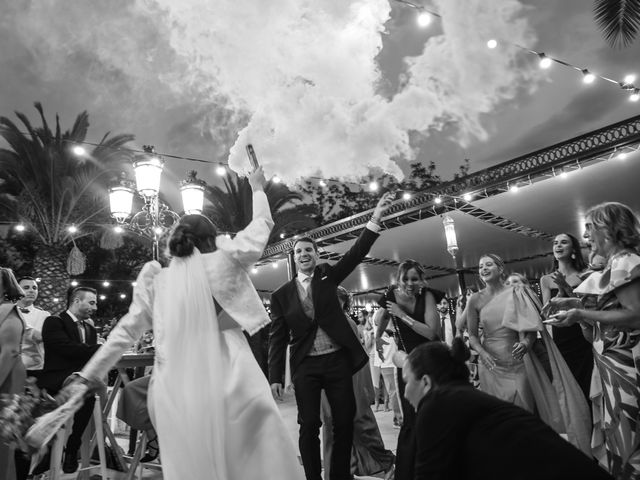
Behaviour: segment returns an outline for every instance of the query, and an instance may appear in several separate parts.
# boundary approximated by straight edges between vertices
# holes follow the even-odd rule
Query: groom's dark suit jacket
[[[68,314],[64,312],[58,316],[50,316],[45,319],[42,329],[42,335],[45,355],[44,367],[37,384],[42,388],[46,388],[48,392],[54,394],[61,388],[65,379],[74,372],[79,372],[98,349],[96,329],[90,325],[85,328],[86,338],[86,344],[81,341],[80,333],[76,324]]]
[[[272,322],[269,343],[269,382],[283,384],[287,343],[291,344],[290,361],[292,378],[297,368],[311,349],[318,327],[322,328],[331,338],[336,343],[350,353],[353,374],[366,364],[369,358],[347,320],[337,297],[337,287],[356,267],[366,255],[379,235],[365,228],[355,243],[345,255],[333,266],[326,263],[317,265],[312,275],[311,286],[315,317],[312,321],[304,312],[299,296],[295,278],[286,283],[271,295],[271,314]]]

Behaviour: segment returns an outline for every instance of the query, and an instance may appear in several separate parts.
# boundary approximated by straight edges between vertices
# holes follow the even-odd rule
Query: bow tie
[[[19,310],[23,313],[28,313],[31,311],[27,308],[25,308],[19,307]]]

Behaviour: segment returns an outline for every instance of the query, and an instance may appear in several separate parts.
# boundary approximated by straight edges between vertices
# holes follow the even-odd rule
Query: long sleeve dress
[[[268,477],[287,480],[303,479],[303,471],[297,459],[295,448],[272,396],[267,380],[256,362],[240,326],[252,335],[270,321],[246,271],[261,255],[273,225],[265,193],[255,191],[253,199],[253,221],[233,239],[218,236],[216,252],[202,254],[197,251],[191,257],[174,258],[168,268],[162,270],[157,262],[147,263],[140,274],[129,312],[110,334],[107,341],[82,371],[83,377],[91,379],[101,378],[145,330],[153,329],[156,340],[156,354],[149,394],[149,409],[157,431],[162,455],[163,477],[168,480],[250,480]],[[223,309],[217,315],[213,297]]]

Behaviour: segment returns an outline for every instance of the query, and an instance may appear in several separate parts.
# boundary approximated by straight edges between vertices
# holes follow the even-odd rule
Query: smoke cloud
[[[504,39],[532,47],[536,39],[525,18],[526,8],[516,0],[455,2],[436,0],[433,7],[443,16],[438,32],[427,39],[421,54],[405,58],[403,81],[395,92],[380,93],[388,72],[382,71],[377,59],[383,45],[392,10],[389,0],[279,0],[240,2],[233,0],[122,0],[73,2],[21,0],[4,7],[0,27],[19,40],[22,55],[30,61],[31,74],[82,102],[78,111],[87,108],[136,134],[136,126],[152,122],[165,124],[166,144],[178,149],[187,138],[201,137],[212,144],[211,158],[228,162],[238,172],[249,168],[244,145],[252,143],[268,175],[277,174],[289,182],[308,175],[343,178],[365,175],[374,167],[402,177],[396,159],[413,160],[417,153],[408,139],[411,131],[427,133],[455,124],[456,140],[465,145],[472,139],[489,139],[482,117],[514,97],[520,89],[535,87],[531,64],[523,63],[520,51],[503,46],[491,51],[485,47],[488,38]]]

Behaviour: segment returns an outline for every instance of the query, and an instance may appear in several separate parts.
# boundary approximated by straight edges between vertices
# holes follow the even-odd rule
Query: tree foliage
[[[640,0],[595,0],[594,5],[594,18],[606,41],[613,47],[628,47],[635,41],[640,27]]]

